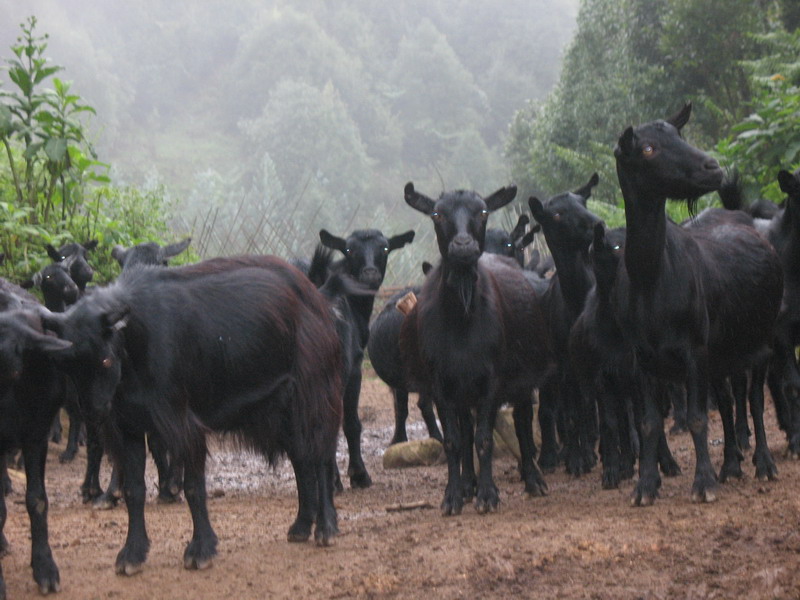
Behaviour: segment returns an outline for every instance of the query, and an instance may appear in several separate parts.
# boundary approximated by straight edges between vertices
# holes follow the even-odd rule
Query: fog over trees
[[[232,218],[258,226],[266,210],[276,219],[291,217],[313,241],[317,225],[342,234],[345,228],[376,225],[390,232],[420,225],[418,217],[401,208],[403,184],[409,180],[432,195],[444,188],[465,187],[488,193],[510,181],[502,154],[513,114],[529,100],[542,101],[558,78],[561,56],[575,26],[578,0],[508,0],[498,4],[475,1],[437,0],[390,3],[373,0],[349,0],[335,3],[318,0],[145,0],[137,2],[86,0],[0,0],[0,50],[9,48],[19,34],[19,24],[32,14],[38,18],[37,32],[49,34],[47,55],[66,69],[58,77],[72,82],[72,89],[96,109],[90,131],[100,159],[113,165],[113,178],[138,184],[156,181],[165,184],[178,205],[182,220],[192,225],[213,219],[219,227]],[[300,249],[285,240],[286,254]]]

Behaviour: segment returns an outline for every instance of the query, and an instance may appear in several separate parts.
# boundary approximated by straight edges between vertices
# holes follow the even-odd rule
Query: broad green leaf
[[[29,145],[26,149],[23,155],[26,160],[30,160],[34,158],[39,151],[44,145],[42,142],[36,142]]]
[[[11,112],[7,106],[0,104],[0,138],[6,137],[12,133],[14,129],[14,125]]]

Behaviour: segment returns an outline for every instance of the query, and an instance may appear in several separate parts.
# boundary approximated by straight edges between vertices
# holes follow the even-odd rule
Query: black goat
[[[22,289],[2,280],[0,287],[2,310],[0,314],[0,456],[21,448],[26,474],[26,487],[25,502],[31,525],[31,564],[34,579],[43,594],[59,591],[60,577],[49,546],[47,521],[48,505],[44,479],[48,440],[51,425],[63,402],[65,378],[57,371],[47,352],[64,349],[68,344],[44,333],[41,328],[35,299]],[[0,494],[0,557],[9,549],[3,531],[7,515],[4,494]],[[5,598],[5,587],[0,566],[0,598]]]
[[[524,248],[532,243],[538,228],[533,228],[529,232],[525,232],[526,227],[529,222],[529,218],[524,214],[519,216],[517,223],[511,232],[497,228],[488,228],[486,232],[486,236],[484,248],[484,252],[510,257],[517,261],[520,266],[524,266]]]
[[[46,245],[47,253],[54,262],[61,263],[68,268],[70,276],[78,287],[81,293],[85,292],[86,285],[92,280],[94,272],[87,260],[88,252],[94,250],[98,244],[98,240],[90,240],[81,244],[73,242],[64,245],[57,249],[50,245]]]
[[[618,325],[611,299],[611,293],[624,249],[625,229],[621,228],[606,231],[602,223],[594,225],[594,237],[589,253],[595,284],[586,297],[583,310],[571,329],[569,343],[570,357],[585,397],[596,397],[600,419],[600,449],[603,466],[602,483],[604,489],[618,488],[621,479],[631,479],[639,447],[633,404],[634,397],[645,392],[645,383],[635,368],[634,354]],[[662,472],[669,476],[680,475],[680,468],[671,453],[662,429],[658,447],[658,459]]]
[[[195,530],[183,556],[185,568],[207,568],[216,554],[217,539],[208,518],[205,482],[206,432],[211,430],[233,434],[272,463],[286,452],[296,473],[299,504],[297,519],[287,533],[289,541],[306,541],[315,522],[316,543],[328,546],[337,532],[332,476],[335,465],[336,440],[341,420],[341,354],[331,309],[312,283],[296,269],[274,257],[245,256],[211,260],[172,269],[141,267],[123,273],[114,285],[87,296],[66,314],[50,316],[45,324],[74,346],[57,354],[59,365],[72,375],[83,401],[99,415],[109,415],[116,434],[111,454],[123,465],[125,497],[129,520],[127,541],[115,560],[117,573],[130,575],[141,570],[149,547],[144,520],[145,433],[156,430],[184,467],[185,493]]]
[[[345,351],[349,368],[345,381],[343,405],[344,414],[343,427],[349,454],[348,474],[352,488],[368,488],[372,482],[361,455],[361,435],[362,427],[358,413],[364,351],[369,339],[369,322],[374,304],[374,294],[347,295],[348,312],[347,317],[351,322],[348,332],[349,340],[345,343],[348,347]],[[332,265],[333,271],[347,274],[366,288],[375,292],[379,289],[385,276],[389,254],[413,241],[414,230],[388,238],[378,230],[356,230],[346,238],[336,237],[323,229],[318,233],[323,246],[342,252],[344,259]]]
[[[407,441],[406,422],[408,415],[408,396],[410,392],[420,392],[415,389],[410,389],[403,364],[399,344],[400,332],[405,315],[396,308],[397,302],[409,293],[419,296],[421,289],[418,285],[400,290],[391,296],[382,310],[377,314],[370,327],[368,350],[370,361],[377,374],[391,389],[394,401],[395,428],[390,444],[394,444]],[[419,394],[417,405],[421,412],[430,437],[443,441],[435,416],[431,399],[423,394]]]
[[[586,297],[594,282],[588,259],[589,247],[592,243],[594,227],[601,219],[586,209],[586,202],[600,179],[595,172],[585,185],[573,192],[560,193],[544,202],[532,197],[528,201],[534,218],[540,224],[555,264],[556,272],[549,280],[549,288],[542,300],[547,318],[558,367],[552,377],[540,390],[539,418],[542,434],[542,452],[539,465],[547,469],[555,467],[556,455],[555,428],[559,410],[564,420],[566,454],[565,459],[567,472],[577,476],[590,471],[596,462],[594,447],[597,437],[596,411],[593,404],[582,393],[569,356],[569,336],[572,326],[582,311]]]
[[[492,475],[492,433],[498,408],[505,400],[513,405],[515,426],[522,454],[520,468],[526,491],[533,495],[545,493],[546,485],[535,462],[532,429],[532,390],[541,382],[552,365],[547,330],[538,298],[517,264],[505,258],[483,253],[486,225],[490,213],[508,204],[516,195],[516,187],[502,188],[485,199],[470,190],[444,193],[435,201],[415,191],[413,184],[408,183],[404,192],[405,201],[413,208],[432,218],[441,256],[441,262],[428,274],[417,303],[403,322],[400,341],[403,358],[413,384],[434,399],[444,431],[444,445],[448,466],[448,480],[441,508],[443,515],[460,514],[465,498],[475,497],[475,506],[479,514],[496,510],[500,499]],[[476,481],[472,456],[473,438],[480,465],[479,476]],[[470,412],[471,407],[477,410],[475,429]]]
[[[130,248],[126,248],[120,245],[116,245],[112,250],[112,256],[119,264],[123,269],[132,267],[137,264],[167,266],[170,258],[174,257],[187,249],[191,242],[191,236],[178,242],[163,247],[154,242],[144,242]]]
[[[113,465],[109,484],[104,492],[100,484],[100,472],[103,450],[99,442],[102,426],[97,423],[91,425],[93,435],[88,454],[85,480],[81,488],[85,503],[91,500],[95,509],[110,509],[116,506],[122,495],[119,469]],[[170,259],[187,249],[191,241],[190,237],[179,242],[163,247],[155,242],[144,242],[127,249],[119,244],[112,249],[112,256],[118,263],[123,271],[142,265],[167,267]],[[147,442],[158,472],[158,503],[174,503],[180,499],[182,470],[168,455],[165,445],[157,432],[152,432],[148,435]]]
[[[724,175],[716,160],[686,143],[679,134],[692,112],[690,103],[672,118],[627,128],[620,137],[615,152],[618,176],[625,203],[627,230],[624,256],[611,294],[616,316],[626,340],[634,350],[639,368],[659,379],[686,383],[688,421],[695,448],[696,466],[691,498],[696,501],[714,501],[717,479],[708,454],[706,402],[710,384],[759,363],[767,355],[782,290],[782,275],[776,254],[766,241],[751,227],[728,224],[707,229],[682,228],[667,219],[664,208],[667,198],[691,200],[720,187]],[[644,394],[639,479],[632,502],[638,505],[653,504],[660,482],[657,465],[658,434],[663,428],[662,402],[666,394]],[[725,470],[739,458],[726,448]]]
[[[413,286],[400,290],[388,299],[383,309],[375,318],[370,326],[370,334],[368,346],[370,361],[378,376],[391,388],[394,402],[395,426],[391,444],[407,441],[406,422],[408,415],[408,399],[409,391],[399,347],[399,336],[404,316],[396,307],[397,302],[409,293],[419,295],[421,287]],[[524,260],[523,252],[525,247],[530,244],[540,228],[537,226],[526,233],[525,229],[530,220],[526,215],[520,215],[514,228],[510,233],[503,229],[487,228],[484,252],[512,258],[522,267]],[[430,399],[423,394],[419,396],[417,405],[421,412],[430,437],[443,441],[436,419]],[[532,273],[525,273],[530,278],[537,279]]]
[[[69,267],[65,262],[53,262],[36,273],[29,279],[21,283],[21,287],[25,289],[37,287],[41,290],[45,307],[52,312],[64,312],[68,307],[76,302],[82,293],[71,277]],[[66,389],[66,397],[64,401],[64,406],[69,418],[69,433],[66,447],[59,457],[59,461],[63,463],[72,461],[77,454],[79,445],[85,441],[85,431],[84,422],[73,387],[68,383]],[[50,437],[51,441],[58,443],[61,437],[61,422],[58,414],[56,415]]]
[[[787,196],[782,208],[765,227],[763,232],[779,255],[784,275],[783,297],[777,322],[773,358],[771,362],[768,377],[769,388],[773,398],[780,427],[786,434],[788,442],[788,453],[795,457],[800,456],[800,376],[794,348],[800,343],[800,169],[793,174],[786,171],[779,171],[778,178],[780,188]]]

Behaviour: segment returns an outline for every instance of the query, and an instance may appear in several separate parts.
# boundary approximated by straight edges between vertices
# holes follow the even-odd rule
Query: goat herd
[[[528,204],[537,225],[525,234],[526,215],[511,234],[487,229],[488,215],[513,201],[517,188],[505,187],[485,198],[468,191],[446,192],[434,201],[406,184],[405,202],[432,219],[441,256],[402,314],[394,297],[369,326],[376,292],[383,280],[389,253],[413,241],[414,231],[388,238],[376,230],[360,230],[343,240],[322,229],[320,245],[310,261],[261,256],[217,258],[182,267],[164,268],[167,259],[187,246],[114,248],[123,273],[109,287],[84,289],[93,274],[86,260],[91,243],[49,250],[54,262],[26,283],[41,287],[46,307],[23,289],[3,280],[0,289],[0,453],[21,449],[27,478],[26,507],[30,518],[33,578],[43,593],[59,590],[59,573],[49,548],[44,470],[49,432],[61,406],[69,408],[71,438],[81,417],[87,420],[87,472],[81,491],[85,501],[115,502],[120,484],[129,516],[127,538],[116,560],[116,572],[129,575],[141,571],[150,547],[144,522],[146,448],[150,447],[159,470],[159,494],[169,500],[183,489],[192,517],[193,535],[184,552],[185,568],[205,568],[216,555],[217,539],[208,518],[205,481],[206,432],[230,434],[271,462],[286,454],[295,472],[299,511],[287,534],[289,541],[329,545],[338,531],[333,493],[342,487],[335,459],[340,423],[347,441],[351,487],[369,487],[371,480],[361,456],[358,406],[364,350],[395,395],[396,428],[392,442],[404,441],[409,391],[416,392],[430,435],[443,441],[449,471],[441,511],[455,516],[471,498],[480,514],[497,510],[499,498],[492,474],[492,431],[499,406],[510,403],[521,452],[518,471],[528,495],[546,494],[545,472],[563,461],[568,472],[579,476],[595,467],[599,447],[603,486],[611,489],[640,469],[632,503],[651,505],[659,493],[660,473],[678,473],[664,434],[664,418],[671,407],[684,410],[696,453],[693,500],[714,501],[719,481],[742,475],[742,446],[749,446],[747,399],[755,432],[756,477],[772,479],[778,474],[763,431],[764,386],[767,382],[792,454],[800,455],[800,377],[794,348],[800,341],[800,225],[794,216],[800,202],[800,176],[781,171],[779,182],[788,197],[784,207],[754,217],[714,159],[687,144],[679,133],[692,111],[688,104],[672,118],[625,129],[614,151],[628,227],[611,231],[585,207],[598,175],[577,190]],[[718,189],[727,208],[709,209],[680,226],[666,218],[666,199],[693,200]],[[708,452],[706,404],[711,394],[724,424],[724,460],[718,477]],[[530,264],[522,268],[522,249],[541,228],[550,249],[556,273],[548,278]],[[104,495],[97,471],[104,449],[113,457],[115,474]],[[538,456],[533,434],[533,390],[538,390],[542,443]],[[8,513],[0,493],[0,555],[8,546],[2,531]],[[344,259],[334,262],[331,250],[342,252]],[[72,440],[63,459],[75,456]],[[6,596],[0,569],[0,600]]]

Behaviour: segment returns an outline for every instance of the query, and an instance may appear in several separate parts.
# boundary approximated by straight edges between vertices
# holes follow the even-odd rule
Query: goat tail
[[[742,210],[744,205],[743,192],[738,170],[733,169],[724,177],[718,192],[722,203],[725,208],[729,210]]]
[[[329,273],[333,260],[333,252],[329,249],[321,244],[317,244],[312,257],[308,273],[308,277],[317,288],[321,288],[329,278]]]

